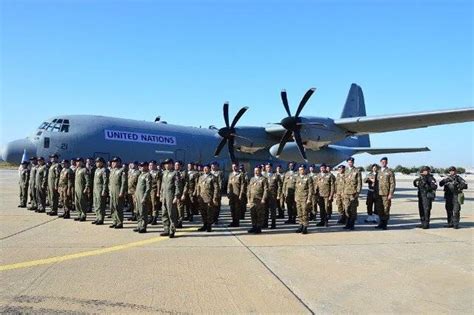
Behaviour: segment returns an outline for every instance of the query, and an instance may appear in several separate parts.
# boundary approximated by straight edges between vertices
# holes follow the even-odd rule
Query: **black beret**
[[[77,161],[82,161],[83,163],[84,159],[82,157],[78,157],[74,160]]]
[[[65,159],[64,159],[60,162],[63,163],[69,163],[69,160]]]
[[[157,161],[155,160],[150,160],[149,163],[156,164],[157,164]]]
[[[421,169],[422,173],[424,171],[431,171],[430,167],[428,166],[423,166]]]
[[[344,165],[340,165],[339,164],[338,169],[345,169],[345,166]]]
[[[306,165],[302,164],[300,164],[299,167],[300,168],[306,169]]]
[[[323,163],[319,166],[322,167],[326,167],[326,165],[327,164]]]
[[[350,161],[354,162],[354,158],[352,157],[348,157],[350,158],[347,158],[346,162],[347,160],[347,162]]]
[[[115,156],[114,156],[111,161],[114,162],[120,162],[121,160],[119,157]]]
[[[28,164],[30,163],[26,160],[21,162],[22,165]]]
[[[49,155],[49,158],[58,158],[58,155],[56,154],[53,154]]]
[[[174,163],[173,159],[169,158],[168,158],[164,160],[163,163],[164,164]]]
[[[454,166],[450,166],[452,167],[449,167],[448,171],[456,171],[456,167]]]
[[[388,161],[388,158],[387,157],[383,157],[379,160],[382,161],[383,160]]]
[[[37,160],[40,161],[44,161],[44,157],[40,156],[40,158],[39,156]]]
[[[274,165],[270,162],[267,162],[266,165],[268,165],[272,167]]]
[[[100,162],[105,163],[105,160],[101,157],[97,157],[95,160],[95,162]]]
[[[33,161],[37,160],[37,157],[32,157],[28,160]]]
[[[138,165],[143,167],[144,166],[148,166],[148,162],[147,161],[143,161],[139,163],[140,164]]]

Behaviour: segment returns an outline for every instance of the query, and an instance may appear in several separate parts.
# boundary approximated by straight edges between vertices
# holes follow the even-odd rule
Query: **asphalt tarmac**
[[[239,228],[228,229],[229,213],[225,198],[221,222],[212,233],[196,232],[200,222],[187,223],[175,239],[160,237],[161,225],[149,227],[147,234],[132,233],[135,223],[127,222],[121,231],[93,225],[94,215],[90,215],[86,222],[75,222],[18,208],[17,171],[0,170],[0,312],[5,313],[304,313],[473,313],[474,280],[473,271],[474,182],[470,181],[461,215],[461,228],[457,230],[445,228],[446,218],[441,190],[434,203],[431,230],[416,229],[419,222],[415,190],[409,179],[398,180],[389,231],[380,231],[365,223],[365,199],[360,200],[358,223],[354,232],[346,231],[332,219],[328,228],[316,227],[312,221],[309,235],[295,234],[296,225],[284,225],[280,219],[276,230],[265,230],[261,235],[250,235],[246,232],[250,225],[248,217]]]

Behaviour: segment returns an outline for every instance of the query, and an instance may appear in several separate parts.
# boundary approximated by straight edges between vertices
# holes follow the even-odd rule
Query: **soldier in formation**
[[[430,218],[432,206],[432,202],[435,198],[435,193],[437,188],[437,184],[435,178],[431,174],[431,169],[427,166],[423,166],[420,172],[420,176],[413,181],[413,186],[418,188],[418,205],[421,224],[418,227],[425,229],[429,229],[430,225]]]
[[[248,205],[250,209],[251,220],[252,224],[252,228],[248,230],[248,233],[261,234],[265,216],[265,206],[268,196],[268,181],[266,177],[262,176],[260,167],[254,167],[254,176],[250,180],[248,186],[247,194],[248,200]]]
[[[62,160],[61,163],[62,168],[60,173],[58,186],[59,188],[60,203],[63,205],[63,214],[58,216],[68,219],[70,218],[70,212],[72,209],[72,197],[74,193],[74,182],[75,184],[74,175],[74,171],[70,167],[70,162],[67,160]]]
[[[295,197],[299,227],[296,231],[296,233],[308,234],[307,230],[309,222],[309,216],[312,199],[314,191],[313,182],[310,176],[306,175],[306,169],[304,165],[300,165],[298,169],[298,174],[295,180]]]
[[[98,157],[95,161],[96,162],[93,183],[93,206],[96,216],[96,220],[91,223],[93,224],[100,225],[104,224],[105,213],[106,207],[106,201],[109,191],[109,170],[105,166],[105,161],[102,157]]]
[[[20,202],[18,206],[18,207],[22,208],[26,208],[27,206],[28,195],[28,191],[30,176],[30,171],[28,167],[29,162],[24,160],[21,164],[19,172],[19,196]]]
[[[459,228],[461,206],[464,201],[464,197],[463,190],[468,188],[467,184],[463,178],[458,175],[456,167],[452,166],[448,169],[450,175],[440,181],[440,186],[444,187],[444,191],[445,207],[447,214],[447,219],[448,223],[445,227],[457,229]]]
[[[148,166],[148,162],[140,162],[139,167],[140,175],[138,176],[136,188],[135,193],[135,197],[137,209],[137,226],[134,230],[134,232],[142,233],[146,233],[147,226],[148,222],[148,215],[151,204],[151,200],[150,195],[152,187],[152,178],[149,172]]]
[[[125,168],[121,164],[121,159],[118,157],[114,157],[111,161],[111,169],[109,177],[110,208],[111,210],[112,224],[109,228],[122,229],[123,227],[125,198],[127,197],[127,185],[128,179]]]
[[[212,225],[215,220],[215,216],[214,212],[216,208],[215,206],[218,202],[218,199],[220,194],[219,189],[218,180],[215,176],[211,174],[209,165],[205,165],[203,168],[203,174],[199,178],[196,188],[196,193],[202,218],[203,226],[197,230],[200,231],[212,232]]]
[[[362,184],[361,173],[359,169],[354,166],[354,158],[351,157],[346,160],[348,167],[345,172],[344,178],[343,199],[343,203],[347,220],[346,224],[344,229],[350,230],[354,230],[357,217],[358,198],[362,188]]]

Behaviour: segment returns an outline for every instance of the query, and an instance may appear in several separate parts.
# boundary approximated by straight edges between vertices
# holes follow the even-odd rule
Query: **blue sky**
[[[280,89],[287,88],[291,105],[295,108],[306,89],[314,86],[318,89],[304,110],[303,114],[339,118],[351,82],[359,83],[364,91],[368,115],[376,115],[473,106],[473,1],[189,1],[77,1],[1,0],[1,9],[1,126],[0,143],[27,136],[46,118],[58,114],[96,114],[150,120],[159,114],[170,123],[196,126],[223,125],[221,110],[223,101],[230,101],[232,114],[245,104],[251,108],[241,120],[241,125],[263,125],[280,120],[285,115],[279,96]],[[473,166],[473,123],[371,135],[372,147],[429,146],[433,151],[426,153],[392,155],[391,164],[447,166],[451,164]],[[379,157],[362,155],[357,161],[364,165]]]

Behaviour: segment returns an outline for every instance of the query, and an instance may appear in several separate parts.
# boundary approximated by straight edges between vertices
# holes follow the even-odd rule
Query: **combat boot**
[[[160,236],[166,237],[164,236],[170,236],[170,233],[168,232],[163,232],[159,234],[161,235]]]
[[[315,225],[318,227],[325,226],[326,223],[324,223],[326,222],[322,220]]]
[[[152,219],[150,224],[153,225],[157,225],[158,224],[157,220],[158,218],[156,216],[152,216]]]
[[[188,222],[193,222],[193,215],[191,215],[193,214],[189,215],[188,220],[190,221]]]
[[[459,224],[454,224],[453,227],[455,229],[459,229]]]
[[[205,223],[202,227],[197,230],[198,232],[202,232],[207,230],[207,226]]]
[[[276,229],[276,219],[272,219],[272,221],[270,229]]]
[[[139,232],[140,230],[138,227],[136,228],[135,229],[134,227],[133,232]]]
[[[300,227],[294,232],[298,233],[302,233],[303,229],[304,229],[303,225],[298,226]]]
[[[355,228],[355,221],[356,221],[355,219],[351,219],[350,222],[349,230],[353,231]]]
[[[250,233],[255,233],[257,229],[256,226],[254,226],[246,232]]]
[[[343,215],[342,214],[337,222],[337,224],[345,224],[346,222],[345,223],[346,219],[345,221],[345,216]]]
[[[382,228],[383,230],[387,230],[388,229],[387,224],[388,226],[388,220],[383,220],[383,224]]]
[[[346,222],[345,227],[344,225],[343,229],[349,230],[351,225],[351,219],[347,219]]]
[[[262,232],[262,231],[261,227],[260,227],[256,228],[256,229],[254,233],[257,234],[261,234]]]
[[[117,229],[122,229],[123,227],[123,225],[121,224],[116,225],[114,228]]]
[[[142,234],[147,232],[146,229],[140,229],[139,228],[138,233]]]
[[[206,232],[212,232],[212,225],[209,225],[208,227],[207,225]]]
[[[377,229],[382,229],[383,227],[383,220],[380,220],[379,224],[373,228]]]
[[[183,226],[182,221],[179,221],[176,226],[176,228],[183,228]]]
[[[303,227],[303,229],[301,233],[304,234],[308,234],[307,227],[305,227],[307,226]]]

